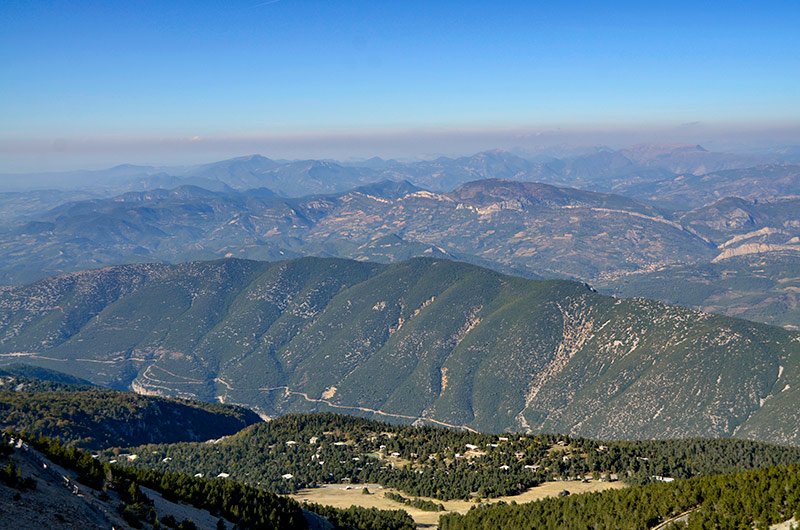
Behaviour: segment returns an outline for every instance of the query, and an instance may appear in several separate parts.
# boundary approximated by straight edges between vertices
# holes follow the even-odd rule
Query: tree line
[[[483,530],[513,528],[534,528],[543,530],[571,528],[581,528],[627,530],[645,530],[671,518],[688,512],[688,522],[672,524],[672,528],[686,528],[690,530],[716,529],[721,530],[768,529],[770,525],[795,517],[800,521],[800,466],[782,466],[731,474],[716,475],[595,493],[548,499],[520,505],[500,503],[471,509],[467,514],[445,514],[440,517],[440,529],[445,530]]]

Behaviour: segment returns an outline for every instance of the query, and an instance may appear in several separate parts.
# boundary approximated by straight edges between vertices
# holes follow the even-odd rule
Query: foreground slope
[[[178,265],[131,265],[63,275],[0,293],[0,360],[19,360],[79,375],[93,382],[150,393],[245,404],[267,415],[330,409],[404,422],[422,420],[489,431],[508,429],[570,433],[604,439],[735,435],[781,443],[799,443],[800,337],[791,331],[637,299],[622,300],[600,295],[583,284],[564,281],[538,281],[515,278],[470,265],[435,259],[416,259],[390,266],[334,259],[306,258],[274,263],[233,260]]]
[[[0,437],[0,510],[4,517],[2,521],[15,521],[14,528],[40,528],[46,522],[59,528],[141,528],[154,530],[164,528],[190,529],[235,528],[243,530],[296,529],[323,530],[409,530],[414,527],[412,519],[400,510],[387,511],[354,507],[342,510],[318,505],[306,505],[304,509],[294,500],[230,480],[203,478],[151,470],[137,470],[100,462],[88,453],[72,448],[66,449],[56,441],[45,438],[27,439],[3,433]]]

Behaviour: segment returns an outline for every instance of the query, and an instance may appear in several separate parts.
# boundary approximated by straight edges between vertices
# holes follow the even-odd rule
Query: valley
[[[286,0],[165,2],[40,2],[0,1],[0,530],[796,530],[800,523],[800,70],[800,2],[299,2]]]
[[[257,156],[189,168],[120,167],[102,188],[0,193],[0,365],[0,427],[94,451],[91,458],[30,438],[52,467],[71,461],[75,471],[61,470],[90,497],[40,503],[51,517],[86,518],[83,527],[113,519],[115,526],[196,528],[286,526],[321,529],[497,528],[529,524],[666,529],[735,519],[776,528],[792,524],[796,490],[791,469],[798,461],[800,376],[798,198],[796,165],[710,153],[698,147],[636,147],[533,162],[502,151],[415,163],[373,160],[367,166],[326,161],[278,162]],[[12,454],[8,462],[21,464],[19,478],[6,478],[11,497],[34,498],[31,482],[59,499],[63,488]],[[755,491],[761,507],[736,506],[719,491],[722,484],[735,499]],[[116,493],[95,481],[103,473],[126,491]],[[252,500],[273,494],[268,516]],[[28,517],[13,500],[0,509]],[[233,510],[228,495],[250,500]],[[778,503],[770,495],[776,486],[786,493]],[[752,490],[752,480],[770,487]]]

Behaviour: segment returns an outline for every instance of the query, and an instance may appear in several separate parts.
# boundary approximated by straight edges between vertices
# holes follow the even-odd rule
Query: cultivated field
[[[307,501],[342,508],[347,508],[352,506],[371,507],[388,510],[395,509],[402,509],[409,513],[420,528],[432,528],[437,526],[439,517],[443,512],[426,512],[385,498],[385,492],[395,492],[407,498],[412,498],[408,494],[389,488],[383,488],[378,485],[368,484],[370,495],[363,495],[362,490],[363,485],[353,485],[349,487],[342,485],[331,485],[301,490],[291,497],[299,501]],[[519,495],[495,498],[488,501],[489,503],[514,501],[518,503],[529,502],[557,495],[564,490],[574,494],[622,488],[626,485],[620,482],[605,482],[593,481],[586,483],[575,481],[555,481],[545,483],[527,490]],[[461,500],[441,501],[428,499],[439,504],[443,504],[447,512],[465,513],[475,504]]]

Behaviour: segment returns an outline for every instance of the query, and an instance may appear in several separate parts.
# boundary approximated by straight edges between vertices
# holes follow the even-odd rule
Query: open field
[[[373,507],[386,510],[402,509],[411,515],[419,528],[432,528],[437,526],[440,515],[446,512],[427,512],[398,503],[385,497],[385,493],[392,492],[411,498],[408,494],[389,488],[383,488],[377,485],[367,484],[370,494],[365,496],[362,492],[363,485],[351,485],[349,490],[345,485],[332,485],[300,490],[297,494],[291,495],[295,500],[312,502],[342,508],[347,508],[352,506]],[[626,484],[619,482],[607,482],[591,481],[587,483],[576,481],[555,481],[541,484],[518,495],[495,498],[485,502],[494,503],[502,501],[524,503],[558,495],[558,493],[565,490],[573,494],[624,488]],[[442,501],[427,499],[439,504],[443,504],[447,512],[466,513],[474,503],[461,500]]]

